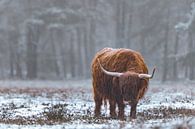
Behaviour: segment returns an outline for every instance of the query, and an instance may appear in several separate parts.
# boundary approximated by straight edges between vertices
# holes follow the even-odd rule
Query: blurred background
[[[163,82],[173,80],[195,80],[195,1],[191,0],[0,0],[0,80],[8,79],[53,80],[76,79],[87,79],[91,77],[90,67],[92,59],[97,51],[105,47],[120,48],[130,48],[138,51],[143,55],[150,72],[155,65],[157,68],[157,72],[154,78]]]

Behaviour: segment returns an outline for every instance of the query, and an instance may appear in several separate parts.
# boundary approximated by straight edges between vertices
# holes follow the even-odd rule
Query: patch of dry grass
[[[171,118],[182,117],[180,118],[187,117],[195,117],[195,109],[191,109],[179,108],[175,108],[162,106],[159,108],[153,108],[146,110],[145,110],[142,112],[138,112],[138,116],[141,116],[144,120],[157,119],[164,119]]]
[[[11,117],[10,111],[17,109],[23,108],[27,108],[28,104],[17,105],[14,103],[7,103],[0,106],[1,112],[0,119],[0,123],[10,124],[25,125],[37,124],[42,125],[47,124],[49,125],[65,123],[71,123],[75,121],[81,121],[81,123],[92,124],[102,124],[114,120],[109,117],[104,116],[102,117],[94,117],[93,114],[94,107],[89,107],[89,109],[83,108],[82,107],[78,114],[76,111],[70,111],[70,108],[67,108],[67,106],[71,107],[71,104],[53,104],[49,102],[43,102],[39,103],[46,107],[43,112],[35,116],[26,117],[20,116]],[[10,88],[0,88],[0,95],[3,96],[5,95],[12,96],[12,94],[26,94],[32,97],[45,97],[47,98],[58,97],[64,100],[69,99],[73,99],[77,98],[88,101],[93,101],[86,98],[86,94],[92,93],[90,89],[85,89],[77,88],[79,89],[67,88]],[[195,117],[195,109],[177,108],[161,106],[157,108],[151,108],[137,113],[138,119],[136,120],[139,125],[145,121],[161,119],[164,120],[168,119],[183,118]],[[185,129],[191,129],[190,122],[185,122],[180,125],[176,125],[174,129],[183,129],[184,124],[187,128]],[[173,102],[174,101],[183,103],[184,102],[188,103],[192,102],[193,98],[179,99],[181,98],[174,98]],[[151,100],[151,97],[146,97],[142,104],[150,104]],[[155,93],[157,92],[162,92],[157,88],[153,89]],[[160,129],[160,126],[156,126],[152,129]],[[128,119],[124,122],[129,123],[131,122]],[[128,117],[130,116],[125,116]]]

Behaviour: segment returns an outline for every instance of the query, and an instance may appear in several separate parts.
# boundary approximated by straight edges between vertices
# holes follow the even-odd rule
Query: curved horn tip
[[[156,69],[156,65],[153,69],[153,72],[155,72],[157,68]]]
[[[145,78],[152,79],[154,75],[156,68],[155,66],[154,68],[151,75],[149,74],[140,74],[138,75],[140,79],[141,78]]]
[[[156,65],[153,69],[152,74],[150,79],[152,79],[156,70]]]

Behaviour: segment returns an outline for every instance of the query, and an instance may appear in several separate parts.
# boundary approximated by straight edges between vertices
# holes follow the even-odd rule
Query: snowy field
[[[126,106],[125,110],[126,120],[122,121],[115,119],[111,119],[109,116],[109,105],[105,106],[102,106],[102,117],[98,118],[93,117],[94,104],[92,91],[91,80],[85,80],[77,81],[75,80],[71,80],[67,81],[0,81],[0,129],[18,128],[22,129],[37,128],[47,129],[76,128],[94,129],[98,128],[102,129],[117,128],[122,128],[127,129],[132,128],[145,129],[149,128],[160,129],[176,129],[180,126],[185,126],[190,129],[195,128],[195,82],[169,83],[162,84],[158,82],[152,82],[149,87],[149,89],[145,96],[139,103],[137,109],[137,119],[133,121],[129,120],[130,107]]]

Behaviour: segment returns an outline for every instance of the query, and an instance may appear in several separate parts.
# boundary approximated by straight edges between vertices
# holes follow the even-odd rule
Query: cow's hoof
[[[125,121],[125,120],[124,116],[120,116],[119,119],[119,120],[124,121]]]
[[[98,114],[95,114],[94,117],[99,118],[100,116],[99,112]]]
[[[119,117],[115,116],[112,116],[109,118],[113,119],[117,119]]]
[[[135,122],[137,120],[133,118],[130,118],[130,119],[131,122]]]
[[[130,117],[130,121],[133,122],[137,121],[136,120],[136,117]]]
[[[115,112],[114,114],[110,114],[110,117],[113,119],[117,119],[117,116]]]

